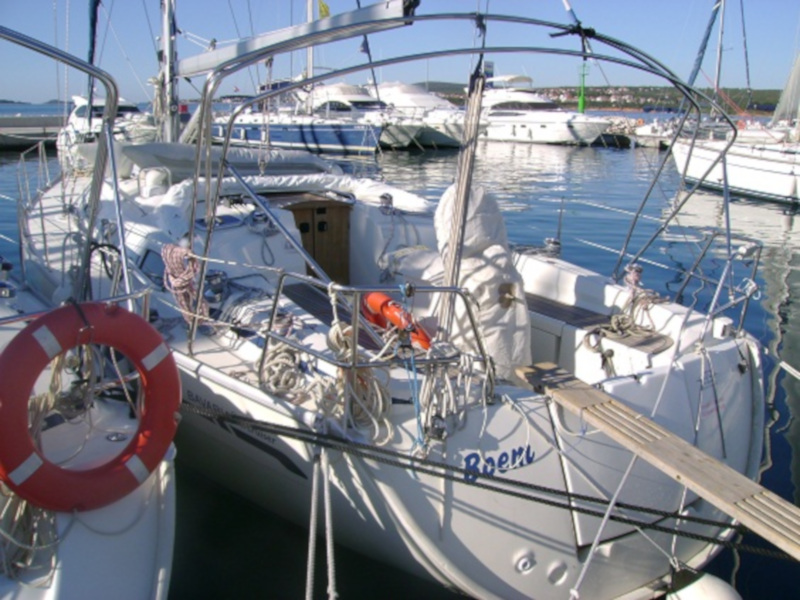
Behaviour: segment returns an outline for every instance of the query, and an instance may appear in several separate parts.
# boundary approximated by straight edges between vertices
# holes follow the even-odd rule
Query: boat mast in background
[[[179,132],[179,117],[177,75],[176,65],[177,57],[175,42],[176,29],[175,22],[175,0],[162,0],[163,19],[161,47],[161,75],[163,88],[159,92],[163,93],[163,103],[162,107],[164,111],[163,132],[163,140],[167,142],[173,142],[178,140]]]
[[[710,36],[722,4],[722,0],[715,0],[706,30],[703,37],[691,72],[687,80],[688,86],[693,86],[702,65]],[[685,108],[686,100],[685,98],[681,100],[678,112],[679,114],[683,112]]]

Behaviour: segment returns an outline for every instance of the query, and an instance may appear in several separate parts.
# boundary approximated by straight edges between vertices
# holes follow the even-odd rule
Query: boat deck
[[[591,330],[611,325],[609,316],[576,306],[562,303],[536,294],[525,293],[526,301],[529,311],[540,314],[578,329]],[[653,354],[657,354],[672,346],[673,340],[668,336],[655,332],[643,332],[637,335],[617,334],[610,330],[606,329],[605,334],[609,339],[636,350]]]
[[[333,323],[334,317],[330,299],[326,293],[319,288],[303,284],[290,284],[283,287],[283,291],[286,296],[298,305],[313,315],[322,322],[329,326]],[[367,349],[378,350],[379,348],[375,341],[363,328],[358,335],[359,345]],[[346,323],[350,323],[352,319],[352,314],[349,307],[340,302],[337,308],[338,317]]]
[[[519,369],[518,374],[529,382],[536,391],[547,395],[560,405],[580,416],[587,423],[599,429],[615,441],[701,496],[754,532],[795,558],[800,560],[800,509],[724,464],[711,457],[672,433],[598,389],[579,380],[553,363],[541,363]]]

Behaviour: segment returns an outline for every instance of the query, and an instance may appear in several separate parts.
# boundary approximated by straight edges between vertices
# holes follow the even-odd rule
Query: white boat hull
[[[670,570],[662,552],[673,553],[684,563],[701,566],[719,546],[659,532],[648,532],[649,541],[629,525],[613,522],[600,532],[597,514],[583,514],[589,504],[568,498],[567,493],[610,499],[632,455],[599,432],[583,437],[580,420],[569,418],[545,397],[524,386],[498,385],[494,404],[466,404],[463,422],[442,441],[431,444],[427,459],[434,464],[408,467],[418,433],[407,370],[394,368],[388,384],[392,400],[387,415],[393,433],[380,449],[387,454],[362,456],[348,443],[328,451],[334,540],[414,574],[425,575],[475,597],[562,599],[580,579],[589,547],[597,537],[599,546],[582,583],[594,598],[641,597],[664,585]],[[315,445],[275,431],[275,426],[308,433],[318,421],[319,409],[313,402],[297,402],[259,389],[254,371],[262,352],[258,340],[229,328],[200,335],[188,351],[186,323],[175,311],[172,294],[156,291],[152,305],[159,313],[162,334],[168,339],[182,375],[184,402],[177,442],[186,462],[256,503],[298,523],[309,523]],[[653,413],[667,372],[671,372],[666,394],[652,418],[691,442],[699,413],[701,449],[751,477],[757,475],[763,431],[759,358],[755,341],[723,335],[723,323],[715,322],[705,336],[706,355],[687,350],[675,358],[669,350],[642,350],[619,344],[614,346],[615,377],[608,377],[602,357],[582,343],[589,330],[531,310],[533,361],[553,361],[645,414]],[[428,202],[384,184],[331,175],[250,179],[276,192],[282,185],[339,190],[360,200],[348,213],[350,281],[363,285],[382,276],[376,259],[398,251],[397,276],[418,286],[418,273],[402,265],[435,244]],[[563,261],[520,255],[514,259],[527,293],[598,312],[618,310],[629,302],[629,290]],[[143,261],[138,284],[153,285],[146,268],[148,250],[159,253],[162,237],[180,229],[183,202],[191,198],[189,186],[183,184],[173,195],[124,204],[129,250]],[[231,258],[243,252],[260,261],[261,245],[277,243],[273,266],[297,271],[303,264],[276,238],[248,230],[237,215],[247,207],[234,202],[225,208],[215,235],[215,257],[229,265],[229,276],[252,282],[252,266],[232,267]],[[673,512],[681,504],[685,488],[640,460],[620,494],[619,501]],[[688,349],[704,329],[705,318],[697,313],[684,323],[685,308],[657,303],[641,318]],[[293,334],[299,344],[324,352],[327,325],[306,312]],[[729,522],[720,512],[691,493],[685,499],[686,513]],[[714,382],[726,399],[718,405],[701,389],[704,356],[715,369]],[[380,206],[387,193],[402,214],[403,229],[395,228],[395,213]],[[717,538],[730,534],[715,527],[695,525],[690,529]],[[290,211],[273,206],[287,226],[295,227]],[[45,201],[60,204],[59,186],[53,187]],[[632,513],[645,521],[670,526],[670,521]],[[545,486],[550,492],[512,489],[508,486]],[[73,218],[58,211],[47,211],[54,222]],[[37,219],[32,220],[31,244],[35,247]],[[722,439],[738,441],[723,453]],[[154,221],[140,218],[152,205]],[[69,244],[52,243],[51,248],[68,251]],[[437,463],[455,470],[445,477]],[[425,304],[421,298],[415,302],[424,317]],[[37,285],[58,295],[56,286]],[[270,303],[254,310],[263,316]],[[62,224],[50,232],[70,230]]]
[[[551,111],[536,111],[519,116],[488,116],[482,122],[483,128],[480,138],[492,141],[520,142],[525,143],[576,145],[590,145],[611,126],[611,122],[604,119],[588,117],[574,113]]]
[[[724,173],[727,172],[727,180],[730,191],[752,197],[775,201],[794,203],[800,201],[800,151],[796,144],[784,146],[780,144],[759,146],[734,144],[726,155],[725,171],[722,164],[718,159],[727,142],[722,141],[704,142],[696,142],[693,149],[687,141],[679,141],[673,144],[672,153],[679,171],[690,181],[700,181],[709,172],[702,185],[709,188],[720,190],[724,185]]]

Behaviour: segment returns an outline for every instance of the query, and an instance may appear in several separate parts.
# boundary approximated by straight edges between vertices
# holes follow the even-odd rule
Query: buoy
[[[131,493],[156,469],[168,450],[176,432],[181,393],[180,378],[174,359],[158,331],[141,317],[114,304],[94,302],[57,308],[38,318],[16,335],[0,355],[0,374],[3,382],[0,395],[0,479],[19,496],[37,506],[56,511],[92,510],[109,504]],[[144,397],[138,429],[126,447],[108,462],[87,470],[65,469],[51,462],[37,449],[29,432],[29,399],[37,379],[55,357],[73,348],[87,344],[97,344],[111,347],[127,357],[137,370]]]
[[[369,322],[383,329],[387,329],[390,324],[403,331],[408,331],[413,346],[422,350],[430,349],[431,342],[430,338],[409,312],[404,309],[399,303],[386,294],[379,292],[369,292],[362,299],[362,313]]]
[[[691,582],[677,590],[671,592],[666,595],[666,600],[743,600],[738,592],[728,583],[719,578],[707,573],[690,574],[696,576]]]

